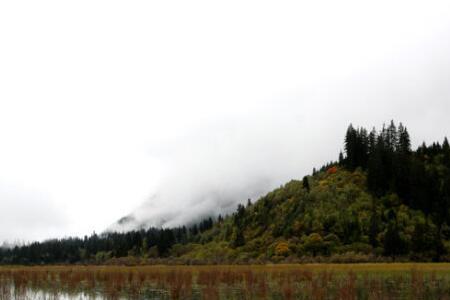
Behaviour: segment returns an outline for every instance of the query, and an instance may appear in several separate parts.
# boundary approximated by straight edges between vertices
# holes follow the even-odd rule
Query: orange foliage
[[[287,256],[289,253],[289,248],[288,243],[284,242],[279,242],[276,247],[275,250],[275,254],[279,256]]]
[[[334,167],[330,167],[327,171],[327,174],[335,174],[337,171],[338,170],[336,166],[332,166]]]

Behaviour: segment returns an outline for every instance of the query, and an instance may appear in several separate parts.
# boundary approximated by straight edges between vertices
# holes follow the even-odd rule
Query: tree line
[[[364,128],[354,128],[351,124],[348,128],[345,137],[345,150],[346,156],[340,155],[339,164],[350,170],[360,168],[367,173],[367,189],[380,201],[384,195],[396,195],[401,203],[395,203],[395,206],[402,204],[412,209],[419,210],[425,214],[426,218],[432,220],[433,225],[428,222],[415,226],[411,248],[402,240],[397,219],[394,210],[390,211],[387,217],[388,226],[383,244],[384,254],[393,256],[405,254],[410,250],[417,251],[426,249],[431,252],[436,260],[445,252],[443,241],[447,239],[444,228],[450,224],[450,147],[446,136],[442,143],[435,142],[428,146],[424,143],[415,151],[411,150],[410,137],[407,128],[400,123],[398,128],[392,120],[388,126],[383,126],[382,130],[378,132],[374,129],[369,132]],[[378,246],[374,238],[378,232],[378,217],[374,211],[371,238],[372,246]]]
[[[407,128],[400,123],[398,128],[392,120],[389,126],[384,126],[379,133],[374,128],[370,133],[364,128],[355,128],[350,124],[345,137],[345,159],[342,155],[339,162],[351,171],[359,167],[367,171],[367,187],[376,197],[381,197],[389,193],[395,193],[401,198],[404,204],[414,209],[419,209],[427,214],[432,214],[439,223],[449,221],[450,189],[450,146],[446,137],[442,144],[435,142],[428,147],[424,142],[414,153],[411,149],[410,137]]]
[[[74,237],[59,239],[53,239],[40,242],[34,242],[24,245],[5,248],[0,248],[0,263],[5,264],[53,264],[57,263],[98,262],[102,262],[110,258],[117,257],[137,256],[148,257],[164,257],[168,256],[170,248],[175,244],[184,244],[198,241],[202,233],[212,228],[215,222],[210,216],[200,222],[188,227],[184,226],[173,228],[153,228],[129,231],[127,232],[107,232],[100,234],[93,233],[92,235],[81,238]],[[224,219],[219,215],[217,222]]]

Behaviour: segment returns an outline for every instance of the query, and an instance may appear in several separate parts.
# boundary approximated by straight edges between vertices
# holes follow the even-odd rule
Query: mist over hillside
[[[125,231],[138,228],[159,227],[171,227],[193,223],[205,217],[223,215],[233,212],[239,203],[243,203],[249,199],[256,199],[287,180],[302,175],[301,171],[310,169],[309,164],[301,160],[301,156],[295,153],[307,152],[301,149],[302,140],[306,143],[308,136],[305,134],[303,139],[292,140],[290,136],[296,134],[296,128],[301,120],[298,116],[286,115],[282,118],[278,115],[260,115],[259,120],[244,118],[235,118],[233,125],[211,122],[209,128],[197,130],[191,137],[188,133],[182,140],[165,141],[165,148],[152,147],[152,154],[163,162],[165,172],[155,192],[145,201],[135,209],[112,225],[107,230]],[[321,151],[323,156],[328,151]]]

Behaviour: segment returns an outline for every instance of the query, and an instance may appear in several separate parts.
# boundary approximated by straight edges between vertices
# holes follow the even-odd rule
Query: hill
[[[398,127],[392,123],[378,132],[349,126],[345,139],[345,155],[341,153],[337,162],[332,162],[300,180],[293,180],[278,188],[253,203],[249,200],[246,206],[240,205],[234,214],[216,219],[208,218],[194,226],[171,228],[152,228],[122,233],[109,232],[88,237],[46,241],[0,251],[0,260],[4,263],[76,263],[80,262],[101,263],[148,263],[167,262],[190,263],[234,263],[296,261],[369,261],[381,260],[450,261],[450,148],[446,137],[442,144],[421,145],[416,151],[412,151],[408,131],[401,123]]]
[[[360,169],[351,171],[338,167],[332,167],[328,170],[308,177],[309,191],[305,188],[303,181],[294,180],[266,195],[253,204],[241,206],[233,216],[217,223],[212,229],[204,233],[195,240],[199,244],[174,245],[173,250],[183,258],[204,261],[230,261],[247,262],[270,261],[274,262],[285,261],[313,261],[330,260],[335,262],[344,261],[372,261],[377,259],[401,257],[414,260],[448,259],[444,256],[449,249],[447,226],[438,233],[438,228],[431,215],[427,215],[423,212],[409,207],[394,193],[378,198],[373,197],[367,188],[367,174]]]

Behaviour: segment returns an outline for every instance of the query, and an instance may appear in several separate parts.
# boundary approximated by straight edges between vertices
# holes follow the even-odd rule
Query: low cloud
[[[21,186],[6,184],[0,181],[0,218],[1,222],[0,231],[0,241],[9,243],[26,242],[32,240],[40,240],[48,238],[60,233],[62,228],[66,227],[65,217],[60,208],[51,200],[49,196],[34,189],[28,188]]]

